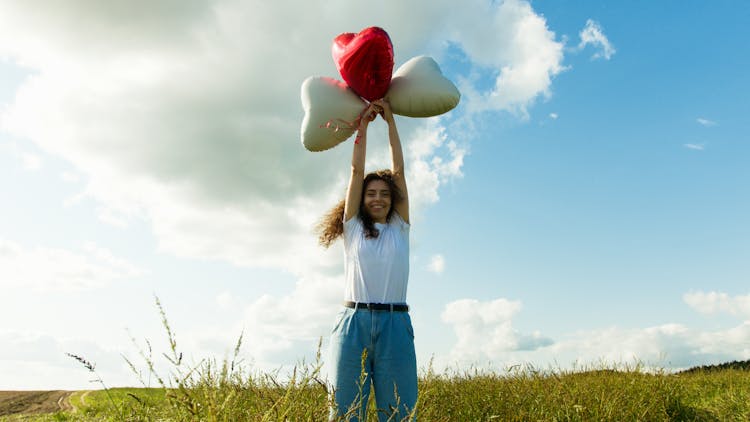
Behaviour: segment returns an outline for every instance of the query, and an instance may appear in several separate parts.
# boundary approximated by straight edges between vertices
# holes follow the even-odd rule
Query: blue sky
[[[477,1],[458,12],[450,2],[385,3],[375,12],[366,3],[332,2],[333,14],[310,5],[269,5],[218,1],[153,8],[137,2],[115,2],[93,8],[76,2],[42,11],[8,2],[0,20],[0,183],[3,193],[0,226],[0,389],[88,388],[88,374],[63,352],[88,356],[111,385],[136,385],[120,355],[136,355],[126,330],[167,350],[152,295],[160,296],[183,348],[190,357],[221,356],[230,350],[243,327],[247,335],[243,355],[259,369],[279,368],[313,356],[317,339],[328,335],[343,292],[340,244],[323,252],[309,230],[324,210],[342,196],[351,151],[349,141],[322,153],[309,153],[299,143],[300,84],[308,75],[339,77],[329,53],[333,36],[378,24],[392,35],[397,66],[416,55],[431,54],[463,93],[460,105],[450,113],[433,119],[399,118],[413,208],[411,276],[409,294],[421,367],[432,358],[438,367],[486,365],[498,368],[525,362],[539,367],[640,361],[669,369],[750,357],[750,194],[747,53],[749,7],[738,2],[688,2],[677,6],[656,2]],[[374,124],[368,168],[385,166],[385,125]]]

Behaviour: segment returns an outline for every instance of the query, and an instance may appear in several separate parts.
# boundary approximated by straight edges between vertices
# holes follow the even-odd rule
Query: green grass
[[[518,368],[502,373],[476,370],[438,374],[429,369],[420,375],[419,396],[416,408],[420,421],[746,421],[750,420],[750,371],[747,367],[703,368],[682,373],[650,372],[637,365],[633,367],[569,371],[559,369],[540,371],[529,368]],[[299,363],[291,376],[281,378],[278,373],[249,372],[237,359],[242,341],[242,335],[236,344],[233,357],[220,362],[206,359],[193,366],[185,364],[158,298],[157,303],[169,339],[170,351],[162,356],[172,365],[169,374],[157,374],[150,344],[141,352],[142,366],[127,360],[136,377],[143,381],[142,365],[148,377],[158,383],[159,388],[107,388],[100,378],[101,390],[75,393],[69,400],[76,410],[46,415],[0,417],[0,421],[326,421],[331,403],[325,384],[320,377],[320,352],[315,363]],[[95,366],[79,356],[70,355],[95,375]],[[376,411],[372,396],[368,411],[368,420],[376,421]]]
[[[437,377],[423,381],[420,393],[420,416],[429,421],[543,420],[548,421],[705,421],[750,420],[750,371],[729,371],[687,374],[649,374],[636,369],[625,371],[601,370],[578,373],[555,372],[544,375],[526,372],[503,376],[495,374]]]
[[[508,374],[474,373],[454,374],[425,374],[421,376],[418,415],[421,421],[725,421],[750,421],[750,370],[728,370],[682,374],[648,373],[634,369],[625,371],[601,370],[577,373],[558,371],[542,374],[531,371],[520,371]],[[41,416],[28,420],[51,421],[140,421],[163,420],[186,421],[324,421],[329,413],[326,389],[314,380],[315,365],[309,365],[294,382],[287,385],[277,385],[273,375],[237,378],[232,382],[220,385],[219,380],[204,372],[201,381],[184,389],[113,388],[108,394],[102,390],[89,392],[81,404],[80,394],[71,398],[71,403],[77,408],[76,412]],[[375,412],[371,406],[370,420],[375,420]]]

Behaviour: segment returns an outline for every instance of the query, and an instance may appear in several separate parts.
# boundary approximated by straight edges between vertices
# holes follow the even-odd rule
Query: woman
[[[332,411],[331,418],[343,416],[347,420],[364,421],[371,383],[374,388],[379,420],[399,421],[409,416],[413,410],[417,399],[417,377],[413,330],[406,303],[409,263],[409,210],[402,149],[395,121],[389,105],[385,100],[372,101],[362,115],[353,149],[351,174],[346,198],[329,212],[319,227],[321,244],[327,247],[340,236],[344,237],[345,257],[345,301],[331,337],[331,358],[329,375],[334,392],[336,412]],[[379,114],[387,122],[393,168],[364,175],[368,125]]]

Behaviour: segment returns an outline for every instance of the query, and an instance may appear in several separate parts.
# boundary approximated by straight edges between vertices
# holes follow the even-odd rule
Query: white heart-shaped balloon
[[[418,56],[411,59],[398,68],[393,77],[385,98],[389,103],[393,113],[411,117],[429,117],[442,114],[456,107],[460,99],[460,93],[453,83],[444,76],[435,60],[428,56]]]
[[[309,77],[303,83],[301,89],[301,101],[305,114],[301,128],[301,140],[306,149],[316,152],[332,148],[350,137],[357,129],[357,118],[368,105],[344,83],[330,77]]]

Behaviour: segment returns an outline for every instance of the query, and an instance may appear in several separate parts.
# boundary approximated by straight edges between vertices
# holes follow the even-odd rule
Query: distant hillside
[[[716,371],[729,369],[746,370],[750,370],[750,360],[743,361],[735,361],[718,364],[698,366],[679,372],[680,373],[707,372]]]

